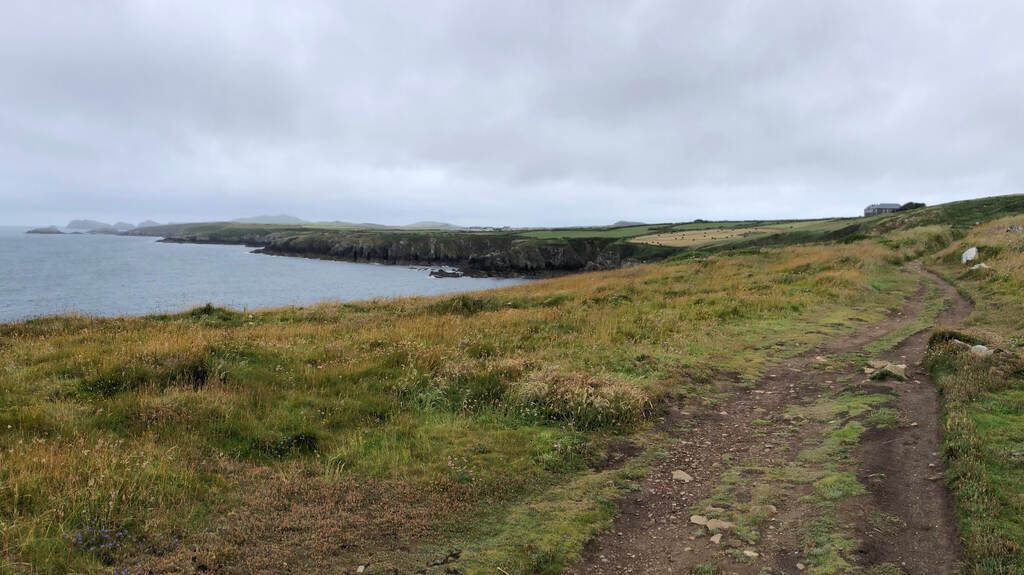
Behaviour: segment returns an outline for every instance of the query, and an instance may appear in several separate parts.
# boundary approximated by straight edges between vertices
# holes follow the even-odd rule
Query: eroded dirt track
[[[654,459],[651,472],[623,501],[613,529],[588,544],[582,562],[568,572],[575,574],[638,573],[896,573],[937,575],[956,572],[960,552],[950,498],[942,480],[939,403],[935,389],[921,367],[932,323],[953,325],[970,313],[970,306],[950,285],[912,264],[906,271],[922,275],[922,289],[896,314],[778,364],[753,386],[726,381],[718,383],[726,398],[697,408],[671,405],[659,429],[669,437],[664,453]],[[906,381],[871,381],[862,369],[867,358],[907,365]],[[942,298],[946,306],[934,322],[925,323],[928,304]],[[726,522],[726,526],[704,523],[711,518]]]

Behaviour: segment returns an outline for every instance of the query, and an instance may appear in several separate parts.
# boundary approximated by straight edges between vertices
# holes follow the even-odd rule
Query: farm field
[[[852,224],[852,220],[845,219],[777,222],[720,222],[704,224],[684,224],[672,226],[668,231],[631,238],[632,242],[661,246],[698,249],[703,249],[751,243],[756,240],[774,239],[781,243],[789,243],[793,241],[792,236],[803,239],[804,235],[813,234],[819,239],[826,234],[834,232]]]

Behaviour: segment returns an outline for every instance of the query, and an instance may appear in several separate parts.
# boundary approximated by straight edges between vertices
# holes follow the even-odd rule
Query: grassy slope
[[[463,551],[459,565],[466,573],[556,573],[578,554],[587,536],[610,521],[618,493],[643,471],[643,459],[621,469],[597,470],[610,441],[622,435],[643,439],[661,394],[697,394],[723,370],[752,380],[772,356],[799,352],[819,339],[850,329],[853,318],[877,319],[917,285],[896,270],[899,263],[954,243],[951,251],[976,240],[995,272],[966,275],[947,258],[930,259],[979,303],[970,331],[1009,352],[983,370],[937,347],[934,366],[945,395],[952,471],[972,565],[979,574],[1020,571],[1021,527],[1021,382],[1012,362],[1024,337],[1020,254],[1001,221],[964,235],[960,221],[990,219],[1015,208],[1018,196],[869,219],[885,236],[846,245],[816,245],[721,253],[616,271],[562,278],[481,294],[270,310],[247,315],[207,307],[180,315],[106,320],[63,317],[0,326],[0,572],[107,572],[124,566],[181,562],[197,554],[259,570],[261,556],[349,569],[373,556],[375,568],[420,569],[453,547]]]
[[[962,339],[983,342],[1000,350],[994,357],[979,360],[938,339],[932,348],[929,363],[944,396],[946,450],[969,564],[966,572],[974,574],[1024,573],[1024,364],[1020,359],[1024,338],[1024,234],[1006,232],[1010,224],[1024,224],[1024,216],[1018,215],[996,220],[973,229],[947,249],[925,260],[934,268],[956,284],[976,305],[975,311],[969,319]],[[990,270],[972,271],[960,262],[960,254],[969,246],[977,246]]]
[[[712,257],[545,281],[494,292],[433,299],[410,299],[265,311],[249,315],[203,308],[181,315],[123,319],[50,318],[0,327],[0,458],[0,549],[9,569],[27,563],[37,572],[105,571],[124,566],[182,560],[196,548],[259,570],[256,555],[275,556],[267,541],[288,541],[274,526],[284,521],[297,533],[339,533],[323,547],[333,558],[293,556],[288,560],[355,566],[373,552],[375,564],[407,570],[427,564],[441,548],[461,548],[463,572],[556,572],[578,554],[587,535],[611,519],[615,497],[639,468],[594,471],[610,438],[644,430],[662,393],[695,393],[720,370],[755,378],[772,354],[798,352],[820,338],[849,329],[854,318],[877,319],[915,287],[886,260],[887,248],[866,245],[800,247]],[[323,499],[339,491],[348,494],[331,517],[311,520]]]

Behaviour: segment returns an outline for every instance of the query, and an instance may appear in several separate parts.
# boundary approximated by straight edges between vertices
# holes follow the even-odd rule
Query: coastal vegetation
[[[1024,342],[1024,217],[1015,215],[979,225],[945,249],[928,256],[925,262],[951,281],[974,302],[975,311],[960,332],[942,332],[933,337],[928,364],[943,394],[945,449],[948,458],[950,483],[957,499],[957,510],[971,574],[1024,573],[1024,362],[1020,361]],[[977,247],[985,267],[962,265],[961,254],[970,247]],[[996,350],[991,356],[977,357],[956,341],[966,344],[983,344]]]
[[[274,571],[400,573],[561,573],[581,558],[586,541],[610,527],[624,495],[635,491],[669,447],[665,408],[713,407],[738,390],[753,387],[779,363],[893,316],[915,297],[921,300],[921,317],[849,355],[820,358],[821,365],[855,367],[929,325],[944,303],[934,288],[903,266],[919,258],[973,299],[975,312],[960,330],[933,338],[928,364],[943,394],[949,476],[963,532],[968,573],[1012,573],[1024,570],[1021,448],[1023,437],[1024,235],[1012,231],[1024,212],[1024,196],[1009,196],[925,208],[870,218],[799,223],[690,223],[673,230],[647,225],[541,237],[493,232],[513,242],[593,243],[651,256],[652,263],[550,279],[488,292],[240,312],[208,305],[177,314],[119,318],[60,316],[0,325],[0,573],[178,572],[180,568],[229,573]],[[806,438],[790,465],[753,467],[723,458],[721,488],[700,508],[735,523],[745,545],[753,545],[785,490],[800,494],[809,520],[797,534],[812,573],[857,572],[856,539],[834,511],[868,491],[851,462],[855,445],[869,431],[902,425],[887,393],[864,390],[845,380],[842,392],[756,419],[751,435]],[[205,224],[177,231],[199,241],[313,242],[331,232],[291,226]],[[636,238],[722,228],[760,230],[764,235],[678,249],[647,245]],[[702,572],[716,572],[718,561],[750,559],[738,546],[701,562]],[[955,347],[956,338],[1000,350],[981,361]],[[962,251],[976,245],[988,267],[972,270],[959,261]]]

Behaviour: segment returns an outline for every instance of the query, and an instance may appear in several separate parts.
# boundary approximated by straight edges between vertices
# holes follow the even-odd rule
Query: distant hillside
[[[318,222],[312,225],[321,227],[336,228],[367,229],[389,229],[390,227],[384,225],[366,222],[361,223],[345,221],[336,220],[332,221]]]
[[[112,228],[113,226],[107,223],[94,220],[82,219],[77,219],[69,222],[69,223],[66,227],[70,229],[85,230],[91,230]]]
[[[648,225],[644,222],[632,221],[620,220],[612,224],[611,227],[641,226]]]
[[[250,217],[238,218],[231,221],[239,223],[274,224],[299,225],[309,223],[297,217],[282,214],[280,215],[262,215]]]
[[[963,230],[1008,215],[1024,212],[1024,194],[1012,194],[946,203],[908,211],[901,211],[872,218],[865,218],[865,221],[872,222],[871,229],[876,233],[885,233],[898,229],[932,225],[947,225],[955,229]]]
[[[152,220],[146,220],[140,223],[135,227],[139,228],[152,227],[156,226],[160,226],[161,224]]]
[[[459,229],[462,227],[445,222],[425,221],[420,221],[401,227],[408,228],[435,229]]]

